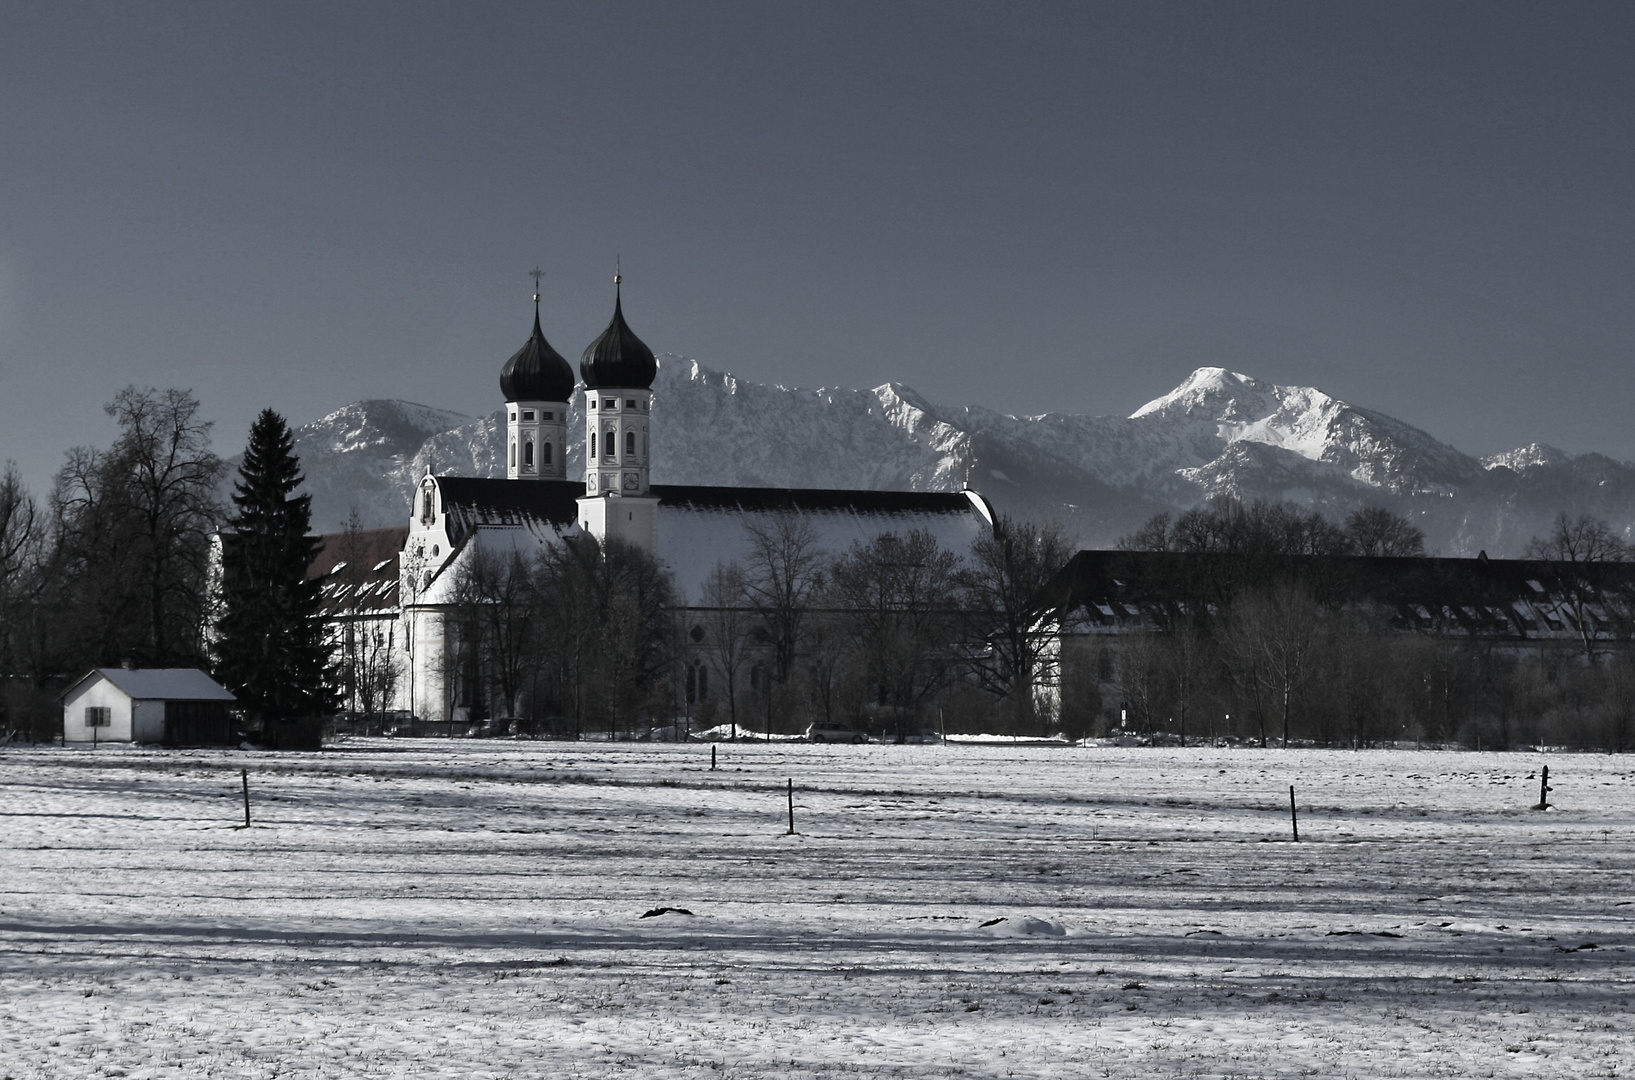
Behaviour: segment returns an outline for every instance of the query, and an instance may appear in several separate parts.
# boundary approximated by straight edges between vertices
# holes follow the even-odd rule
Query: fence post
[[[1295,796],[1295,790],[1293,784],[1289,788],[1289,801],[1291,817],[1291,823],[1293,834],[1293,841],[1299,843],[1298,823]]]
[[[788,830],[787,835],[795,835],[794,809],[793,800],[793,788],[792,777],[788,781]]]
[[[251,826],[250,805],[250,798],[247,777],[247,769],[241,769],[241,778],[243,798],[244,814],[244,827],[247,828]]]
[[[1552,790],[1548,785],[1549,773],[1549,768],[1546,764],[1541,770],[1539,803],[1533,809],[1538,810],[1545,810],[1549,808],[1548,793]]]

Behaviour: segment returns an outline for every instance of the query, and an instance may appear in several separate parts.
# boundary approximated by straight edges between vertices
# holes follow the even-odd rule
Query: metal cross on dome
[[[536,264],[535,268],[529,272],[529,276],[533,278],[535,285],[535,294],[534,298],[536,302],[540,299],[541,285],[542,278],[545,276],[540,267]]]

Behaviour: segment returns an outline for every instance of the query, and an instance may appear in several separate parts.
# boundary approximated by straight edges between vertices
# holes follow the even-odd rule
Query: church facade
[[[672,579],[676,620],[683,639],[697,642],[704,630],[690,615],[702,602],[706,579],[717,565],[748,555],[751,524],[793,514],[809,524],[820,548],[831,557],[886,533],[927,532],[944,548],[962,555],[994,526],[993,507],[976,491],[937,492],[709,487],[651,483],[652,464],[662,458],[664,405],[652,390],[658,359],[626,323],[618,276],[613,316],[606,330],[584,350],[577,374],[544,336],[537,304],[532,334],[499,372],[506,417],[505,478],[426,475],[416,486],[406,535],[396,559],[395,611],[372,610],[370,631],[395,641],[389,711],[434,730],[456,731],[474,719],[472,687],[463,686],[457,608],[460,583],[473,564],[486,557],[537,556],[543,546],[564,544],[582,536],[621,541],[649,552]],[[585,465],[582,478],[567,477],[568,439],[582,439]],[[569,431],[570,403],[581,382],[585,396],[583,428]],[[708,663],[701,648],[687,667]],[[348,632],[337,622],[337,642]]]

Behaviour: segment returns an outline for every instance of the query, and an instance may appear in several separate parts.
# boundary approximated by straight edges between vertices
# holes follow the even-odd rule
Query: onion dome
[[[532,336],[503,366],[500,377],[500,386],[506,401],[532,401],[565,402],[570,400],[575,386],[575,380],[570,363],[547,342],[541,330],[536,296],[536,316]]]
[[[654,353],[633,333],[624,320],[618,292],[611,324],[584,352],[580,365],[580,374],[587,389],[609,388],[649,389],[656,377],[657,365]]]

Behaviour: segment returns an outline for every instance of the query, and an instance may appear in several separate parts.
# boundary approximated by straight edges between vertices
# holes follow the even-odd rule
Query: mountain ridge
[[[1560,511],[1604,516],[1627,536],[1635,529],[1635,465],[1594,453],[1573,455],[1537,443],[1478,459],[1411,425],[1308,387],[1279,385],[1219,367],[1196,368],[1181,384],[1124,417],[1053,413],[1017,417],[980,406],[940,406],[900,382],[867,389],[791,387],[747,381],[685,358],[662,354],[655,388],[654,483],[953,491],[968,482],[1013,516],[1060,519],[1084,546],[1109,546],[1157,511],[1181,511],[1213,496],[1293,501],[1339,517],[1363,505],[1383,505],[1405,514],[1426,530],[1429,548],[1446,555],[1515,554]],[[364,526],[397,525],[407,516],[412,486],[427,472],[503,477],[504,409],[477,418],[401,400],[372,399],[348,405],[296,430],[297,444],[314,498],[314,529],[337,529],[355,507]],[[568,447],[568,476],[583,475],[582,449],[575,437]],[[582,431],[583,391],[575,390],[568,430]]]

